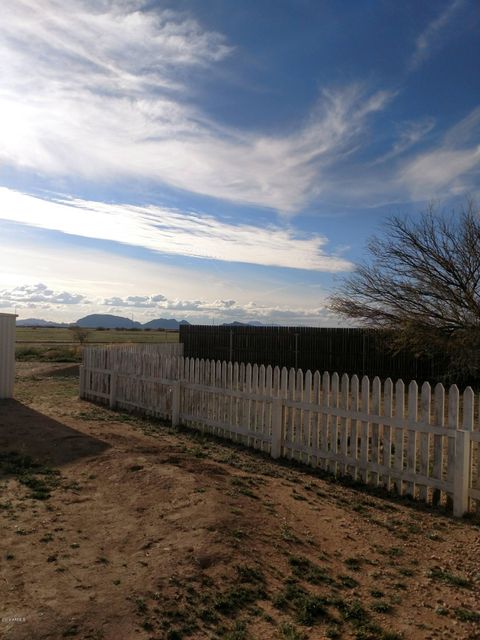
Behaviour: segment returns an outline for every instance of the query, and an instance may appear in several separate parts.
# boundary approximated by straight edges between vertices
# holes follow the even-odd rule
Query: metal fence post
[[[272,402],[272,431],[271,454],[271,458],[277,459],[281,457],[283,441],[283,405],[282,398],[274,398]]]
[[[455,440],[455,455],[454,476],[453,499],[453,514],[457,517],[461,517],[468,511],[469,501],[470,473],[470,432],[460,429],[456,431]]]

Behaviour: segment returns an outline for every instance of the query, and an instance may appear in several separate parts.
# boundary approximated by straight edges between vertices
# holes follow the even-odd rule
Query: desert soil
[[[335,638],[364,640],[425,639],[480,639],[480,525],[474,520],[454,520],[448,514],[352,488],[298,466],[275,463],[263,454],[185,430],[173,430],[161,423],[110,411],[78,399],[78,371],[72,366],[20,363],[18,370],[15,400],[0,402],[0,639],[11,640],[73,638],[105,640],[204,638],[286,640]]]

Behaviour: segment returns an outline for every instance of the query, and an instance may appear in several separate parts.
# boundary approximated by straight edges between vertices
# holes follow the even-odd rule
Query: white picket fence
[[[80,398],[171,420],[174,426],[181,424],[230,439],[270,453],[273,458],[286,457],[340,475],[348,475],[357,480],[436,504],[446,502],[453,505],[454,514],[459,516],[474,508],[480,510],[480,433],[475,415],[475,396],[470,387],[461,396],[455,384],[447,392],[440,383],[432,390],[429,383],[423,383],[420,392],[414,380],[406,388],[402,380],[397,381],[352,377],[283,368],[202,360],[166,355],[157,349],[140,348],[85,348],[80,380]]]

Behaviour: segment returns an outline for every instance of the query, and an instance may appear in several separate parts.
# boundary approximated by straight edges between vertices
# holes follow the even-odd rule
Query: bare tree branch
[[[337,292],[330,298],[330,308],[341,315],[361,321],[366,326],[388,330],[393,348],[408,348],[420,355],[433,355],[439,353],[448,358],[452,372],[468,376],[480,374],[480,298],[480,212],[472,201],[461,212],[448,216],[439,212],[432,206],[416,219],[393,217],[388,220],[383,235],[372,237],[367,245],[368,261],[358,265],[354,273],[345,279]]]

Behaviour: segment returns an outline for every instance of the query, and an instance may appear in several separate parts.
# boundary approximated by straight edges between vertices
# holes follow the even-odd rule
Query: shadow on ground
[[[30,408],[15,400],[1,400],[0,405],[0,451],[4,452],[13,451],[30,456],[36,461],[56,467],[68,464],[81,458],[97,456],[110,447],[107,443],[87,435]]]

